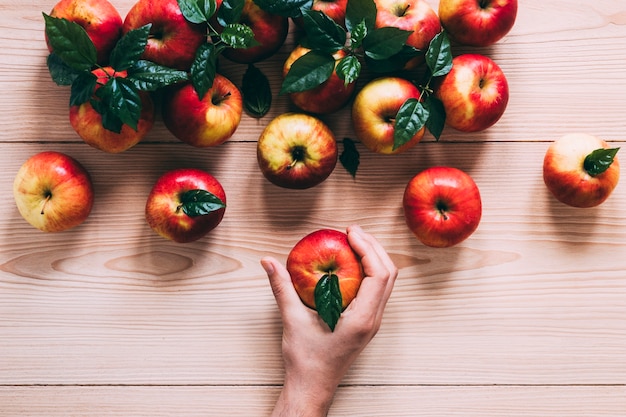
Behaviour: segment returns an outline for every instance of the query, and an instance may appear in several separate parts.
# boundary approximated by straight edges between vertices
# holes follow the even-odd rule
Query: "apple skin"
[[[122,19],[117,9],[107,0],[60,0],[51,10],[50,16],[58,18],[63,18],[76,23],[83,27],[96,48],[97,54],[97,60],[100,65],[106,65],[109,60],[110,53],[122,35]],[[46,35],[46,41],[49,52],[53,51]]]
[[[71,106],[69,112],[70,124],[76,132],[88,145],[105,152],[114,154],[124,152],[140,142],[153,127],[155,118],[155,110],[153,102],[148,92],[140,92],[142,107],[140,118],[136,130],[124,124],[119,134],[104,128],[101,115],[96,111],[88,101],[80,105]],[[92,71],[98,79],[98,83],[106,83],[108,76],[127,77],[126,71],[116,71],[110,67],[102,67]]]
[[[289,29],[289,20],[287,17],[271,14],[262,9],[251,0],[245,0],[244,6],[241,14],[240,23],[246,24],[253,31],[255,40],[260,44],[249,48],[228,48],[222,51],[222,55],[226,58],[236,63],[247,64],[255,63],[266,59],[275,54],[283,45],[287,37]]]
[[[433,87],[435,95],[443,104],[446,114],[446,124],[455,129],[462,132],[476,132],[485,130],[495,124],[505,112],[509,98],[509,89],[506,77],[500,67],[491,59],[481,54],[468,53],[454,57],[451,71],[443,77],[435,82]]]
[[[348,0],[313,0],[310,9],[322,12],[340,26],[345,27],[345,19]],[[294,23],[300,28],[304,28],[302,16],[293,19]]]
[[[438,12],[442,25],[452,40],[459,44],[479,47],[490,46],[504,37],[512,28],[516,20],[518,5],[518,0],[440,0]]]
[[[356,82],[345,84],[344,80],[340,79],[335,70],[333,72],[329,79],[318,86],[312,89],[300,92],[289,93],[289,98],[293,104],[303,111],[320,115],[333,113],[344,107],[351,99],[355,90]],[[292,51],[284,63],[283,68],[283,80],[293,64],[296,60],[310,51],[310,50],[298,44]],[[347,55],[345,51],[340,50],[333,54],[335,61],[335,69],[340,60]]]
[[[345,309],[356,296],[364,276],[360,260],[351,247],[346,234],[337,230],[327,229],[319,229],[307,235],[294,245],[287,258],[286,267],[290,275],[295,289],[303,303],[312,309],[316,309],[314,292],[317,284],[324,274],[331,273],[337,275],[342,296],[342,308]]]
[[[584,161],[587,155],[600,148],[609,148],[608,143],[602,139],[595,136],[583,133],[571,133],[563,136],[552,143],[547,150],[543,162],[543,178],[548,189],[557,200],[572,207],[585,208],[594,207],[604,202],[612,193],[618,182],[620,174],[620,165],[616,156],[607,170],[600,174],[595,176],[590,175],[584,168]]]
[[[222,144],[234,134],[240,123],[243,109],[243,99],[240,91],[229,79],[222,75],[216,74],[213,84],[201,101],[191,82],[174,87],[165,94],[163,100],[162,115],[164,123],[168,130],[180,140],[195,147],[201,148],[216,146]]]
[[[434,166],[427,169],[415,175],[409,182],[406,187],[403,198],[403,207],[407,226],[424,245],[437,248],[444,248],[453,246],[467,239],[478,227],[482,214],[482,204],[479,189],[471,177],[466,173],[456,168],[444,166]]]
[[[44,151],[32,156],[20,167],[14,180],[13,189],[14,198],[18,209],[22,217],[35,228],[45,232],[60,232],[77,226],[83,223],[90,214],[94,200],[94,192],[90,176],[86,169],[75,159],[63,153],[51,151]]]
[[[142,58],[164,66],[180,70],[188,70],[195,58],[197,49],[204,43],[208,41],[208,34],[206,25],[200,24],[194,24],[186,20],[180,9],[177,0],[140,0],[130,8],[123,22],[123,34],[148,24],[152,24],[149,39]]]
[[[145,210],[145,215],[147,223],[158,235],[178,243],[187,243],[195,241],[203,237],[218,226],[223,219],[226,209],[222,208],[205,215],[190,217],[180,208],[182,195],[187,191],[196,190],[202,190],[209,191],[226,204],[226,195],[222,186],[216,178],[203,170],[192,168],[181,168],[167,171],[156,181],[147,199]]]
[[[263,175],[272,183],[283,188],[300,189],[310,188],[319,184],[329,177],[336,165],[338,157],[338,149],[334,135],[328,126],[319,119],[311,115],[296,113],[285,113],[278,116],[268,123],[258,139],[257,146],[257,161]]]
[[[418,87],[408,80],[403,78],[390,76],[375,79],[367,83],[356,95],[352,108],[352,120],[355,136],[371,151],[386,155],[402,153],[417,144],[424,136],[425,128],[420,129],[411,140],[393,151],[394,137],[395,117],[402,104],[409,98],[419,99],[420,95]]]

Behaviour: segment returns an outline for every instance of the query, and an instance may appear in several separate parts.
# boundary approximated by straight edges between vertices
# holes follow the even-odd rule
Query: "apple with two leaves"
[[[497,42],[510,32],[516,20],[518,5],[518,0],[440,0],[438,12],[442,25],[452,40],[462,45],[481,47],[489,46]]]
[[[319,184],[329,177],[336,165],[338,158],[338,149],[335,137],[330,128],[318,118],[304,113],[284,113],[271,120],[262,132],[257,143],[257,159],[260,170],[269,181],[278,186],[293,189],[303,189],[310,188]]]
[[[45,232],[60,232],[77,226],[83,223],[91,212],[94,200],[94,191],[90,175],[80,162],[68,155],[60,152],[50,151],[43,151],[32,156],[25,161],[19,169],[13,182],[13,195],[19,212],[24,219],[35,228]]]
[[[178,243],[189,243],[200,239],[218,226],[221,222],[224,216],[226,208],[226,194],[220,182],[213,176],[204,170],[193,168],[180,168],[168,171],[159,177],[150,192],[145,207],[145,217],[148,224],[158,235]]]
[[[543,166],[543,176],[544,182],[548,189],[557,200],[572,207],[585,208],[598,206],[609,197],[617,185],[620,174],[620,166],[616,154],[620,148],[611,148],[606,141],[596,136],[584,133],[571,133],[563,136],[553,142],[548,148],[544,157]]]
[[[478,227],[482,214],[482,203],[479,189],[470,175],[457,168],[446,166],[435,166],[426,169],[415,175],[406,186],[403,198],[403,206],[405,218],[408,227],[424,245],[437,248],[444,248],[453,246],[467,239]]]
[[[447,125],[461,132],[475,132],[482,131],[490,127],[500,120],[506,109],[509,98],[509,89],[507,79],[501,68],[490,58],[481,54],[467,53],[453,57],[451,70],[444,76],[435,80],[433,87],[435,97],[441,101],[445,110]]]
[[[52,17],[67,19],[68,21],[75,22],[83,28],[93,43],[97,53],[97,62],[101,65],[106,65],[109,60],[109,56],[112,50],[122,35],[122,19],[117,9],[107,0],[61,0],[55,4],[50,13]],[[53,52],[52,48],[46,33],[46,41],[49,51]]]
[[[349,243],[347,234],[333,229],[320,229],[306,235],[296,243],[288,255],[286,266],[295,289],[303,303],[312,309],[316,310],[323,321],[327,323],[333,332],[342,312],[352,301],[356,297],[364,276],[363,269],[359,258],[355,253]]]
[[[212,85],[201,99],[192,82],[188,82],[170,87],[164,94],[162,106],[162,116],[165,125],[170,132],[181,141],[199,148],[216,146],[221,144],[231,137],[239,126],[243,110],[243,100],[240,90],[226,77],[220,74],[216,74]]]

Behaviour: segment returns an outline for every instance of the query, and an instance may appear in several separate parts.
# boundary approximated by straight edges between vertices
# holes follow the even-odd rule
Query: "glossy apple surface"
[[[124,123],[119,133],[106,129],[102,123],[102,117],[92,106],[89,101],[77,106],[71,106],[69,112],[69,119],[72,127],[85,143],[95,148],[108,153],[120,153],[129,149],[141,141],[151,130],[154,124],[155,114],[154,104],[149,94],[145,92],[140,92],[142,107],[136,130]],[[126,77],[126,71],[116,72],[110,66],[93,70],[100,84],[106,83],[110,76],[119,77]]]
[[[70,229],[81,224],[86,220],[92,209],[94,198],[94,193],[90,175],[82,165],[75,159],[63,153],[51,151],[44,151],[30,157],[19,169],[13,183],[13,194],[18,209],[22,217],[31,225],[45,232],[58,232]]]
[[[454,57],[451,71],[434,85],[435,96],[443,103],[446,114],[446,124],[455,129],[462,132],[473,132],[482,131],[492,126],[499,121],[506,109],[509,98],[509,89],[506,77],[500,67],[490,58],[481,54],[464,54]]]
[[[617,185],[620,174],[620,167],[617,155],[605,171],[597,175],[592,175],[585,167],[585,160],[589,154],[598,149],[609,149],[610,147],[607,142],[596,136],[583,133],[571,133],[563,136],[552,143],[546,151],[543,164],[543,176],[546,186],[556,199],[567,205],[582,208],[597,206],[605,201],[611,194]]]
[[[319,119],[310,115],[298,113],[284,113],[270,121],[259,137],[257,144],[257,158],[259,166],[264,176],[272,183],[285,188],[300,189],[309,188],[319,184],[329,177],[336,165],[338,157],[338,151],[336,141],[333,133],[328,126]]]
[[[149,39],[142,58],[172,68],[182,70],[188,70],[194,60],[198,48],[207,41],[207,29],[206,25],[189,23],[185,18],[181,11],[177,0],[139,0],[128,12],[123,23],[123,34],[148,24],[152,24]]]
[[[294,286],[303,303],[312,309],[316,309],[315,296],[315,288],[319,280],[326,274],[334,274],[338,277],[340,290],[342,297],[342,308],[346,308],[355,297],[357,293],[364,276],[361,264],[359,259],[352,249],[345,233],[330,229],[320,229],[305,236],[293,247],[288,256],[286,266],[289,272]]]
[[[355,82],[347,84],[337,74],[334,69],[330,78],[315,88],[306,91],[289,93],[289,97],[292,103],[302,110],[306,112],[317,114],[329,114],[337,111],[346,105],[352,97],[356,86]],[[295,61],[311,50],[299,45],[294,48],[285,61],[283,67],[283,78],[285,77]],[[335,68],[341,59],[346,56],[346,52],[341,50],[333,54],[335,61]]]
[[[465,45],[482,47],[492,45],[504,37],[513,27],[516,19],[518,6],[517,0],[440,0],[439,4],[438,13],[442,24],[451,39],[460,44]]]
[[[403,199],[403,205],[406,223],[408,227],[423,244],[431,247],[442,248],[453,246],[467,239],[478,227],[482,214],[482,203],[479,190],[476,184],[468,174],[456,168],[441,166],[437,166],[426,169],[414,176],[407,185]]]
[[[404,102],[410,98],[418,99],[421,95],[418,87],[408,80],[400,77],[382,77],[369,82],[357,93],[352,108],[352,122],[355,134],[365,147],[372,151],[383,154],[396,154],[404,152],[419,142],[423,137],[426,128],[420,129],[408,142],[394,150],[394,135],[396,114]]]
[[[229,79],[222,75],[216,74],[213,84],[201,101],[191,82],[175,87],[165,94],[163,102],[163,121],[170,132],[180,140],[193,146],[202,148],[220,145],[231,137],[235,132],[240,124],[243,108],[243,101],[240,91]]]
[[[105,65],[108,63],[110,53],[122,35],[122,19],[117,9],[107,0],[60,0],[51,10],[50,16],[58,18],[63,18],[76,23],[83,27],[96,48],[98,64]],[[51,53],[52,50],[46,35],[46,42]]]
[[[188,216],[182,208],[183,198],[186,192],[196,190],[208,191],[214,195],[226,205],[226,195],[224,189],[217,179],[210,174],[202,170],[193,168],[182,168],[168,171],[159,178],[154,185],[147,199],[145,210],[145,215],[148,225],[160,236],[178,243],[188,243],[198,240],[217,227],[223,219],[226,207],[198,216]]]

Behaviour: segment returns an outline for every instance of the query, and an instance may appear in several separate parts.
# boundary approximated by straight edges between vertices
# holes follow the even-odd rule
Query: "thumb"
[[[269,279],[270,285],[281,315],[286,311],[293,308],[298,308],[297,305],[302,306],[298,295],[293,285],[289,274],[285,267],[272,257],[263,257],[260,262]]]

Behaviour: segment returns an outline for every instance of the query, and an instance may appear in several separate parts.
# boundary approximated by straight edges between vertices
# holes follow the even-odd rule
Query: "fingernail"
[[[270,275],[274,273],[274,268],[272,263],[271,262],[271,261],[264,259],[261,260],[261,265],[265,271],[267,275]]]

